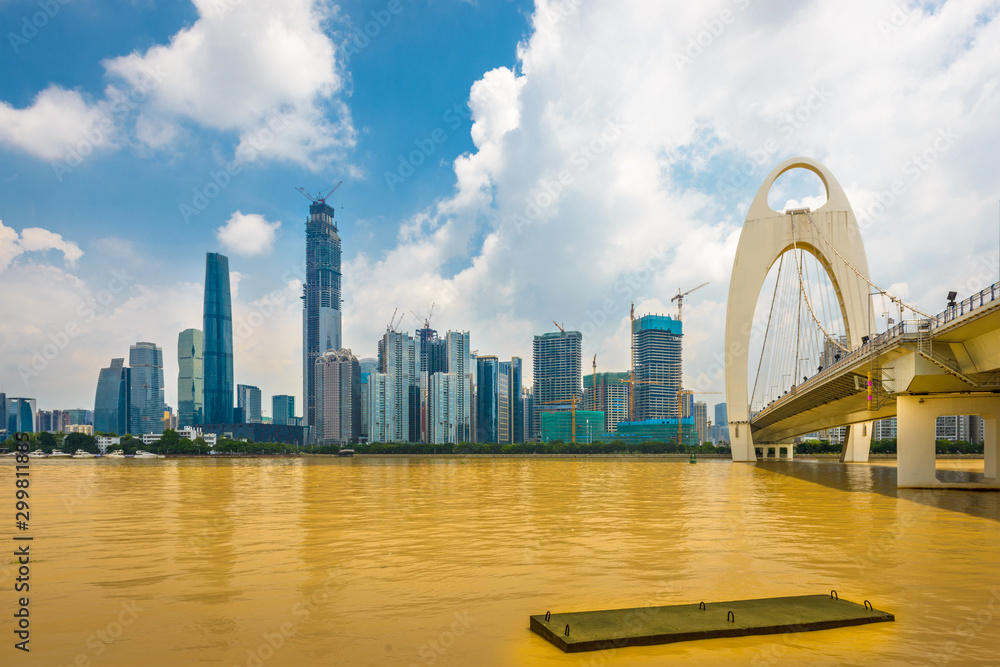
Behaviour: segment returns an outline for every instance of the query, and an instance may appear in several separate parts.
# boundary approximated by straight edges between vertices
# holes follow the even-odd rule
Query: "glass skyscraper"
[[[313,426],[317,425],[317,395],[315,378],[317,357],[329,350],[341,349],[341,242],[334,217],[334,209],[322,200],[317,200],[312,203],[306,225],[306,277],[304,286],[303,335],[303,384],[305,405],[304,412],[305,425]]]
[[[496,356],[481,356],[476,358],[477,372],[476,401],[476,442],[487,443],[495,443],[500,442],[500,417],[499,413],[500,381],[500,362]]]
[[[233,422],[234,388],[232,313],[228,258],[219,253],[207,253],[203,319],[204,407],[204,424],[227,424]]]
[[[162,433],[164,413],[164,390],[162,350],[151,342],[138,342],[130,347],[129,365],[131,369],[131,382],[130,433],[135,434]]]
[[[274,395],[272,398],[272,424],[279,425],[285,425],[292,424],[292,421],[295,416],[295,397],[291,395]]]
[[[130,431],[131,379],[130,368],[124,366],[124,358],[112,359],[109,367],[101,369],[97,386],[93,416],[93,424],[95,432],[123,435]]]
[[[201,330],[187,329],[180,333],[178,339],[178,427],[182,428],[201,424],[203,417],[204,379],[203,335]]]
[[[246,423],[262,423],[261,397],[261,392],[258,387],[250,385],[239,384],[237,387],[237,406],[242,410],[243,420]]]

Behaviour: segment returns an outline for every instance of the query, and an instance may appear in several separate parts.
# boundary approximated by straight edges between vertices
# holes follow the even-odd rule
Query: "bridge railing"
[[[780,402],[781,398],[794,396],[813,384],[844,366],[851,365],[859,359],[867,356],[898,338],[909,340],[917,338],[922,330],[928,332],[953,322],[984,306],[1000,299],[1000,282],[996,282],[956,304],[947,308],[936,316],[929,318],[902,321],[885,331],[871,338],[865,343],[841,356],[839,360],[795,386],[784,396],[777,399],[760,410],[758,414],[765,412],[774,403]]]

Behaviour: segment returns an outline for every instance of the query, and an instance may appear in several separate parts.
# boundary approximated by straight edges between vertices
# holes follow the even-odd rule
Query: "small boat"
[[[137,450],[133,458],[138,459],[150,459],[165,458],[165,456],[153,453],[143,450]]]
[[[351,449],[342,449],[338,451],[338,456],[345,457],[353,457],[355,450]]]
[[[40,449],[36,449],[28,454],[29,457],[36,458],[45,458],[48,456]]]
[[[68,458],[72,455],[65,453],[59,449],[53,449],[49,457],[54,458]]]
[[[105,458],[125,458],[124,451],[123,449],[118,449],[110,453],[105,455]]]
[[[95,458],[95,455],[89,452],[87,452],[79,448],[72,456],[72,458]]]

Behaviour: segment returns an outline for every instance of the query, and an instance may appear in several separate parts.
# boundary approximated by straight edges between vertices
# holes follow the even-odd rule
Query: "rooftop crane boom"
[[[554,320],[553,319],[553,324],[562,332],[564,333],[565,331],[564,327],[558,323]]]
[[[680,289],[678,289],[678,294],[671,298],[671,302],[676,301],[678,302],[678,320],[681,321],[682,309],[683,301],[684,297],[696,290],[710,283],[706,282],[698,286],[687,291],[682,293]]]
[[[419,321],[423,321],[424,327],[426,329],[430,329],[430,321],[433,315],[434,310],[435,302],[432,302],[429,313],[426,317],[422,317],[418,316],[415,312],[411,311],[411,314]]]
[[[343,181],[340,181],[332,187],[325,195],[313,195],[300,186],[295,189],[308,199],[314,204],[324,204],[329,197],[342,185]]]

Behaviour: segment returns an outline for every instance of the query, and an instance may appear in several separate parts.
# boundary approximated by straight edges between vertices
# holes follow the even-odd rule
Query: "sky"
[[[137,341],[152,341],[164,349],[165,397],[176,406],[177,334],[201,326],[205,252],[222,252],[230,257],[233,296],[235,382],[260,386],[267,415],[272,394],[293,394],[301,412],[301,286],[308,201],[295,188],[322,194],[343,181],[332,196],[343,244],[344,346],[370,357],[395,310],[405,314],[399,329],[412,332],[434,304],[432,326],[440,331],[469,330],[474,351],[524,359],[529,384],[532,335],[556,330],[553,321],[583,333],[584,369],[627,369],[629,306],[639,314],[677,312],[670,296],[708,281],[684,301],[684,384],[703,391],[725,391],[721,363],[729,276],[746,209],[767,173],[785,158],[803,154],[823,162],[844,186],[862,230],[872,280],[929,312],[942,311],[948,290],[969,294],[997,280],[1000,242],[996,152],[1000,145],[1000,1],[926,3],[848,0],[840,3],[736,0],[696,3],[629,0],[326,0],[198,0],[193,3],[0,0],[0,313],[0,392],[37,399],[39,409],[91,408],[99,370]],[[811,173],[797,170],[778,179],[768,197],[774,208],[822,204],[822,185]]]

